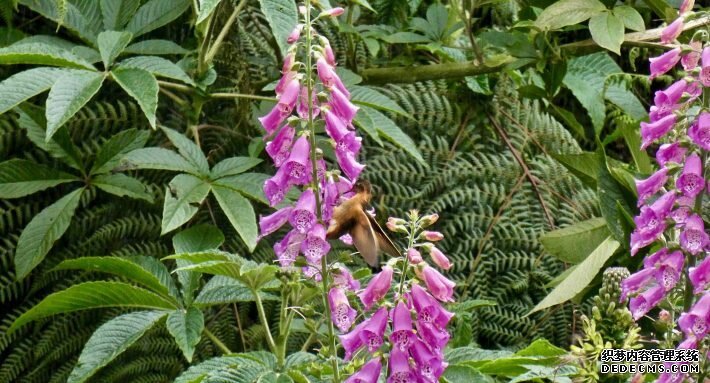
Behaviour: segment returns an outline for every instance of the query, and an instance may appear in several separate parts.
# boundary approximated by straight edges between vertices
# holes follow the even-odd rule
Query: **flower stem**
[[[253,295],[254,295],[258,313],[261,322],[264,327],[267,338],[267,342],[271,350],[274,354],[278,354],[277,350],[278,351],[272,335],[270,329],[265,313],[262,301],[258,291],[252,291]]]
[[[231,354],[232,352],[223,342],[206,327],[205,327],[203,331],[212,342],[225,354]]]
[[[409,266],[409,256],[405,253],[414,246],[414,236],[416,233],[416,222],[411,220],[410,224],[408,246],[405,250],[404,258],[404,262],[400,279],[400,283],[398,293],[399,298],[401,298],[403,293],[405,280],[408,266]]]

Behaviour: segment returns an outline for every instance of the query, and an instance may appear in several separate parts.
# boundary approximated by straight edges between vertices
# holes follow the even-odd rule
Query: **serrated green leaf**
[[[197,20],[195,24],[198,24],[205,20],[216,8],[220,4],[222,0],[200,0],[199,5],[199,11]]]
[[[215,183],[212,188],[212,190],[220,206],[232,225],[245,243],[250,252],[255,249],[258,235],[258,231],[256,221],[256,216],[251,203],[236,190],[228,186]]]
[[[196,307],[190,307],[185,310],[179,309],[169,314],[166,321],[166,325],[168,330],[175,340],[188,362],[191,362],[195,351],[195,347],[200,340],[202,332],[204,328],[204,317],[202,312]]]
[[[188,84],[194,84],[193,80],[179,66],[168,60],[160,57],[152,56],[137,56],[121,61],[118,65],[119,68],[131,68],[142,69],[149,72],[158,77],[164,77],[178,80]]]
[[[447,367],[442,377],[442,381],[445,383],[469,383],[473,382],[482,383],[493,383],[496,381],[491,377],[482,373],[478,370],[470,366],[453,364]]]
[[[140,0],[100,0],[100,7],[103,18],[103,25],[105,30],[121,30],[126,25],[136,12],[141,2]]]
[[[610,12],[604,12],[592,17],[589,21],[589,28],[593,39],[598,45],[615,53],[620,56],[620,49],[624,39],[624,25],[621,19]]]
[[[191,0],[150,0],[142,5],[128,23],[125,29],[133,33],[134,37],[137,37],[167,24],[179,17],[184,12],[191,6]]]
[[[146,200],[151,203],[153,202],[153,196],[145,185],[139,180],[121,173],[117,173],[115,174],[103,174],[99,175],[92,180],[92,184],[106,192],[121,197],[127,197]]]
[[[427,37],[416,33],[410,32],[398,32],[390,35],[383,36],[382,39],[387,42],[391,44],[406,43],[426,43],[432,41]]]
[[[83,383],[92,376],[100,369],[106,365],[127,349],[140,338],[168,313],[164,311],[140,311],[121,315],[101,325],[92,335],[84,347],[77,363],[68,379],[68,383]]]
[[[16,278],[20,280],[26,276],[41,262],[52,247],[55,241],[59,239],[67,229],[78,205],[84,188],[73,191],[35,215],[22,232],[19,238],[15,253],[14,261],[16,272]]]
[[[265,16],[271,28],[276,41],[282,52],[286,51],[288,47],[287,40],[288,36],[298,23],[298,13],[295,2],[288,0],[259,0],[260,5],[262,12]]]
[[[0,114],[4,113],[21,103],[33,97],[50,89],[57,79],[66,73],[66,69],[43,67],[26,70],[13,75],[0,82]]]
[[[121,160],[120,167],[127,169],[151,169],[177,171],[189,173],[197,175],[201,174],[199,170],[174,151],[163,148],[154,147],[144,148],[134,150],[126,154]]]
[[[20,127],[26,130],[28,139],[40,148],[48,152],[53,157],[61,160],[69,166],[78,170],[83,168],[83,160],[75,145],[72,143],[67,130],[61,130],[56,133],[51,140],[46,141],[46,122],[44,109],[39,108],[29,104],[24,104],[13,109],[19,114],[18,123]]]
[[[598,173],[598,180],[597,191],[601,213],[605,220],[613,238],[622,243],[628,243],[623,218],[617,208],[617,201],[624,201],[623,191],[618,183],[610,172],[607,158],[601,146],[597,154],[599,159],[597,163],[599,164]]]
[[[143,112],[150,123],[151,127],[156,128],[156,112],[157,108],[159,87],[156,78],[150,73],[142,69],[130,68],[118,68],[110,72],[112,76],[121,87],[133,98],[137,101]]]
[[[148,55],[182,55],[190,52],[174,42],[167,40],[154,39],[152,40],[146,40],[132,44],[124,49],[124,53]]]
[[[127,129],[113,136],[101,146],[96,156],[91,170],[91,174],[98,174],[107,173],[117,166],[125,154],[132,151],[143,147],[148,140],[149,134],[147,131],[140,131],[136,129]]]
[[[207,159],[199,146],[182,134],[174,130],[163,127],[163,131],[171,142],[178,150],[178,151],[194,168],[199,170],[201,175],[209,176],[210,172],[209,166]]]
[[[625,5],[621,5],[613,8],[613,13],[622,21],[626,28],[636,31],[645,31],[645,24],[643,18],[638,11],[634,8],[630,6]]]
[[[360,111],[355,116],[353,120],[354,124],[378,144],[378,145],[383,146],[384,144],[377,131],[377,128],[373,120],[366,112]]]
[[[32,194],[51,187],[65,183],[80,180],[75,176],[28,160],[20,159],[14,159],[0,163],[0,198],[4,199],[17,198]]]
[[[213,180],[223,177],[236,175],[244,172],[261,163],[261,159],[250,157],[230,157],[219,162],[212,168],[210,173]]]
[[[613,82],[607,86],[604,94],[605,98],[623,110],[629,116],[636,120],[644,120],[648,115],[647,110],[633,92],[628,89],[621,83]]]
[[[102,32],[98,35],[97,41],[100,54],[105,68],[110,68],[116,58],[130,42],[132,38],[132,34],[130,32],[109,30]]]
[[[65,4],[66,9],[62,12],[61,23],[62,27],[66,28],[74,32],[84,40],[88,42],[94,43],[98,34],[101,29],[101,17],[99,7],[97,1],[67,1]],[[56,0],[19,0],[18,3],[24,5],[48,19],[60,23],[60,14]]]
[[[597,0],[562,0],[554,3],[548,7],[540,14],[535,22],[536,26],[542,29],[559,29],[566,26],[578,24],[606,10],[604,4]]]
[[[4,48],[0,48],[0,64],[26,64],[56,66],[82,69],[95,70],[91,63],[63,49],[44,43],[35,42],[35,43],[14,44]]]
[[[105,75],[102,73],[90,71],[73,71],[60,76],[50,89],[46,104],[46,117],[47,123],[46,140],[49,140],[59,128],[60,128],[96,94],[104,81]]]
[[[408,113],[393,100],[376,90],[368,87],[354,85],[350,87],[350,89],[352,102],[356,104],[370,107],[376,109],[399,114],[406,117],[411,117]]]
[[[378,133],[386,139],[402,149],[416,160],[422,164],[427,165],[413,140],[400,129],[395,123],[382,113],[369,107],[361,107],[363,108],[359,111],[367,114],[374,123],[377,128]]]
[[[165,234],[179,227],[188,221],[198,210],[200,205],[210,190],[210,185],[197,177],[187,174],[180,174],[173,178],[166,189],[162,223],[162,227],[161,234]]]
[[[226,186],[233,189],[237,190],[242,194],[250,198],[268,205],[268,202],[265,197],[263,191],[263,185],[266,179],[271,178],[268,175],[259,173],[245,173],[234,176],[228,176],[219,179],[219,184]]]
[[[263,371],[265,367],[263,363],[255,359],[248,353],[242,353],[228,356],[224,356],[213,358],[191,366],[175,379],[175,383],[199,383],[210,374],[219,372],[224,369],[239,371],[243,373],[247,373],[252,370],[256,370],[255,376]],[[238,380],[238,382],[254,382],[254,380]],[[221,380],[221,382],[230,382],[230,380]]]
[[[546,251],[564,262],[575,264],[579,263],[583,260],[604,240],[610,235],[604,219],[598,217],[576,223],[570,226],[543,234],[539,239]]]
[[[204,224],[191,227],[176,234],[172,239],[173,247],[177,253],[185,253],[194,252],[212,249],[216,249],[221,246],[225,239],[221,231],[215,226]],[[200,282],[200,273],[196,272],[184,271],[176,270],[182,289],[182,295],[186,305],[192,304],[194,293]],[[188,266],[190,262],[180,259],[176,259],[177,268]]]
[[[241,282],[233,278],[220,275],[215,275],[201,290],[194,302],[196,306],[207,306],[238,302],[253,302],[255,299],[253,292]],[[262,291],[259,292],[262,301],[272,300],[277,302],[280,298],[275,295]]]

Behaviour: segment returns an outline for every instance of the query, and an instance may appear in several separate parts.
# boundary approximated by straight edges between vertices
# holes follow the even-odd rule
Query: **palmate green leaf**
[[[201,175],[209,176],[210,172],[209,165],[205,156],[201,149],[191,140],[190,140],[184,135],[174,130],[163,127],[163,131],[171,142],[178,150],[178,151],[194,168],[199,170]]]
[[[255,300],[253,292],[243,283],[236,279],[220,275],[215,275],[201,290],[194,302],[196,306],[200,307],[238,302],[251,302]],[[262,301],[272,300],[277,302],[280,298],[278,296],[260,290],[259,294]]]
[[[363,106],[358,113],[365,113],[370,118],[380,135],[402,149],[420,163],[426,165],[426,163],[413,140],[400,129],[395,123],[382,113],[369,107]]]
[[[153,202],[153,196],[145,185],[139,180],[121,173],[116,173],[114,174],[105,174],[99,175],[92,180],[92,184],[106,192],[121,197],[127,197],[145,200],[151,203]]]
[[[0,114],[4,113],[21,103],[33,97],[50,89],[59,77],[66,73],[67,69],[44,67],[39,67],[20,72],[13,75],[0,82]]]
[[[244,173],[234,176],[228,176],[219,179],[219,184],[238,191],[243,195],[262,203],[268,205],[268,203],[263,192],[263,187],[264,181],[270,177],[269,175],[258,173]]]
[[[175,340],[188,362],[191,362],[195,351],[195,347],[200,340],[202,332],[204,328],[204,317],[202,312],[196,307],[190,307],[185,310],[179,309],[170,313],[166,321],[166,325],[168,330]]]
[[[128,279],[133,282],[140,284],[176,303],[172,294],[170,286],[160,279],[154,274],[143,268],[141,263],[137,263],[130,258],[112,257],[84,257],[66,260],[57,265],[53,270],[82,270],[100,272],[119,276]]]
[[[47,152],[53,157],[61,160],[69,166],[78,170],[83,168],[83,159],[77,148],[72,142],[67,130],[61,130],[56,133],[51,140],[46,141],[46,122],[44,109],[35,106],[30,104],[24,104],[14,109],[19,116],[18,123],[20,127],[26,130],[28,139],[34,144],[43,150]]]
[[[166,189],[162,223],[161,234],[165,234],[177,228],[188,221],[198,211],[199,206],[210,191],[210,185],[204,181],[194,176],[187,174],[180,174],[173,178]]]
[[[608,85],[604,94],[605,98],[623,110],[629,116],[636,120],[644,120],[648,115],[647,110],[637,97],[621,83],[614,82]]]
[[[136,129],[127,129],[113,136],[101,146],[97,154],[91,169],[91,174],[98,174],[107,173],[117,166],[125,154],[132,151],[143,147],[147,141],[150,133],[146,131],[140,131]]]
[[[261,159],[250,157],[231,157],[223,160],[218,163],[212,168],[210,173],[211,179],[215,180],[223,177],[236,175],[244,172],[254,167],[263,162]]]
[[[432,40],[427,37],[416,33],[410,32],[399,32],[389,35],[383,36],[383,40],[387,42],[392,44],[403,43],[426,43]]]
[[[174,383],[192,383],[205,382],[205,378],[211,373],[217,372],[226,369],[235,369],[245,370],[258,369],[256,372],[257,374],[263,371],[264,364],[259,361],[248,354],[234,354],[236,355],[222,356],[206,360],[198,364],[191,366],[175,379]],[[251,379],[247,382],[253,382]]]
[[[167,40],[154,39],[152,40],[146,40],[132,44],[124,49],[124,53],[149,55],[181,55],[190,52],[174,42]]]
[[[159,87],[156,78],[149,72],[141,69],[131,68],[117,68],[111,72],[114,79],[129,95],[137,101],[143,112],[150,123],[151,127],[156,128],[156,112],[157,108]]]
[[[118,65],[119,68],[131,68],[142,69],[149,72],[158,77],[164,77],[178,80],[185,83],[194,85],[193,80],[179,66],[168,60],[160,57],[152,56],[135,56],[122,61]]]
[[[599,158],[596,153],[586,152],[578,154],[561,154],[551,153],[552,157],[564,166],[578,178],[587,185],[592,188],[596,188],[598,178],[599,162]]]
[[[36,42],[32,43],[14,44],[4,48],[0,48],[0,64],[25,64],[55,66],[81,69],[92,70],[96,70],[91,63],[61,48],[49,44]]]
[[[573,298],[591,283],[591,282],[607,261],[616,251],[620,247],[620,243],[615,240],[611,237],[607,237],[585,260],[581,262],[569,276],[558,285],[540,302],[528,313],[528,315],[533,313],[567,301]]]
[[[14,259],[17,280],[21,280],[41,262],[52,247],[55,241],[59,239],[67,229],[78,205],[84,188],[73,191],[46,208],[32,218],[19,237]]]
[[[621,5],[613,8],[614,15],[618,17],[622,21],[626,28],[636,31],[645,31],[645,24],[643,18],[638,11],[634,8],[630,6],[625,5]]]
[[[393,100],[374,89],[362,86],[353,85],[350,88],[352,102],[358,105],[362,105],[381,110],[396,113],[403,116],[412,118],[407,112],[403,109]]]
[[[164,311],[139,311],[121,315],[101,325],[92,335],[84,347],[77,363],[68,379],[67,383],[80,383],[84,382],[122,353],[139,339],[168,313]]]
[[[356,126],[363,131],[380,146],[384,145],[384,144],[377,131],[375,123],[369,115],[366,112],[360,111],[354,117],[353,121]]]
[[[188,9],[191,4],[191,0],[150,0],[142,5],[128,23],[125,29],[133,33],[134,37],[137,37],[167,24],[179,17],[184,12]]]
[[[610,12],[603,12],[592,17],[589,21],[589,28],[593,39],[598,45],[615,53],[618,55],[620,54],[620,49],[624,39],[624,24],[622,20]]]
[[[28,160],[20,159],[14,159],[0,163],[0,198],[4,199],[17,198],[32,194],[39,191],[65,183],[80,180],[75,176]]]
[[[173,310],[177,308],[173,303],[148,290],[120,282],[94,281],[74,285],[64,290],[49,295],[32,308],[23,314],[13,323],[8,332],[12,332],[29,322],[39,319],[58,314],[96,308],[116,307],[154,309],[159,310]]]
[[[150,147],[137,149],[130,152],[123,156],[119,166],[125,169],[151,169],[176,171],[200,175],[200,171],[178,154],[171,150],[157,147]]]
[[[58,78],[54,85],[50,89],[46,104],[46,117],[47,123],[46,140],[49,140],[60,127],[61,127],[93,97],[99,90],[105,78],[103,73],[91,71],[73,71]]]
[[[105,68],[110,68],[116,58],[130,42],[132,38],[132,34],[130,32],[109,30],[102,32],[98,35],[97,41],[100,54]]]
[[[100,0],[100,5],[101,13],[103,17],[103,25],[105,30],[120,30],[128,23],[139,7],[141,2],[140,0]]]
[[[250,252],[255,249],[258,236],[258,231],[256,221],[256,216],[251,203],[236,190],[216,183],[212,187],[212,191],[220,206],[234,228],[247,246]]]
[[[98,1],[84,1],[69,1],[65,2],[66,9],[63,13],[64,15],[61,19],[62,28],[66,28],[74,32],[85,41],[94,43],[101,28],[101,18]],[[57,6],[57,0],[19,0],[19,3],[40,14],[46,18],[59,23],[61,15]]]
[[[575,264],[579,263],[583,260],[603,241],[610,235],[605,219],[596,217],[564,228],[545,233],[539,239],[545,250],[559,259],[564,262]]]
[[[176,284],[167,266],[157,259],[150,256],[130,256],[125,258],[126,259],[138,265],[146,271],[150,273],[158,279],[161,284],[167,288],[170,296],[179,297],[180,294]]]
[[[554,3],[548,7],[540,14],[535,22],[536,26],[543,29],[559,29],[566,26],[578,24],[606,10],[604,4],[597,0],[562,0]]]
[[[198,24],[205,20],[216,8],[220,4],[222,0],[199,0],[199,11],[197,20],[195,24]]]
[[[286,51],[288,47],[287,40],[288,36],[298,23],[298,13],[295,2],[288,0],[259,0],[260,5],[262,12],[265,16],[271,28],[276,41],[282,52]]]
[[[175,252],[180,253],[188,253],[216,249],[221,246],[225,239],[221,231],[215,226],[204,224],[193,226],[174,235],[172,241]],[[193,302],[194,292],[198,287],[200,282],[200,273],[196,272],[176,270],[181,285],[183,298],[186,305],[190,305]],[[189,265],[189,262],[181,259],[176,259],[176,263],[179,268]]]

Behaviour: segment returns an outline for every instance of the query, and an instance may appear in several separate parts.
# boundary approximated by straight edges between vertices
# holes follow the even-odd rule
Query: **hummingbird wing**
[[[377,240],[379,249],[393,257],[400,257],[401,253],[397,249],[397,248],[393,242],[388,236],[376,220],[370,214],[366,214],[373,229]]]
[[[378,253],[379,249],[377,236],[370,221],[371,217],[364,210],[359,209],[354,218],[355,222],[350,231],[350,234],[353,240],[353,243],[365,261],[371,266],[377,266],[378,262]]]

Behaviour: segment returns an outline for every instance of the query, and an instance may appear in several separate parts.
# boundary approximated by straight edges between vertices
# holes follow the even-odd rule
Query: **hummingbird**
[[[372,215],[365,210],[372,197],[370,182],[364,180],[360,180],[352,187],[356,194],[343,202],[334,209],[333,215],[325,238],[332,239],[338,238],[345,234],[349,234],[353,238],[353,243],[365,261],[372,267],[378,267],[378,252],[384,252],[395,257],[401,256],[395,245]]]

